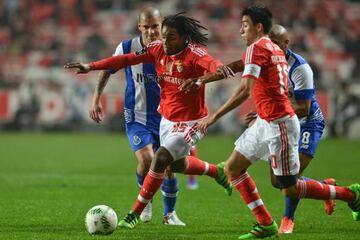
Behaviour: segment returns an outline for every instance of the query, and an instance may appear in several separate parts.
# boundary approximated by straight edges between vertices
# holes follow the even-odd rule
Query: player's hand
[[[76,73],[79,74],[83,74],[87,73],[91,70],[90,65],[91,64],[83,63],[68,63],[64,65],[64,68],[70,69],[73,68],[77,69]]]
[[[89,115],[91,119],[97,123],[100,123],[103,119],[103,112],[101,104],[99,99],[94,99],[92,102],[89,112]]]
[[[249,127],[254,123],[257,117],[257,113],[253,111],[251,112],[250,112],[246,115],[244,120],[245,124]]]
[[[220,66],[217,70],[216,73],[219,74],[223,75],[225,77],[223,78],[228,78],[236,76],[235,75],[235,74],[231,68],[226,65],[222,65],[224,66]]]
[[[198,127],[201,133],[206,134],[208,130],[208,127],[216,122],[216,119],[212,116],[208,117],[207,117],[199,122],[198,125]]]
[[[197,78],[190,78],[192,79],[188,79],[184,80],[184,81],[179,87],[180,90],[186,92],[184,93],[188,93],[190,91],[194,90],[199,89],[201,85],[201,81]]]

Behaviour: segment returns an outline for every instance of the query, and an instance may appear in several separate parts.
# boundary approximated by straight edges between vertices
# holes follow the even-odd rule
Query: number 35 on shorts
[[[171,131],[171,132],[175,133],[173,132],[178,132],[180,133],[185,132],[186,128],[188,127],[187,123],[181,122],[177,122],[179,123],[174,124]]]

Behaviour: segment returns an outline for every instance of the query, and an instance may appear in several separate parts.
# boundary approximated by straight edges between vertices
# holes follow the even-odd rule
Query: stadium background
[[[137,16],[140,9],[150,3],[160,8],[164,15],[185,11],[208,27],[210,40],[208,45],[210,53],[227,63],[240,58],[245,47],[240,39],[239,28],[239,16],[243,7],[255,1],[219,0],[166,1],[156,0],[147,1],[131,0],[95,0],[91,1],[71,0],[58,1],[42,0],[1,0],[0,8],[0,130],[55,131],[110,131],[117,132],[123,130],[122,114],[124,83],[121,79],[122,73],[113,76],[105,90],[103,101],[106,114],[106,121],[100,126],[92,123],[88,117],[89,102],[97,79],[97,73],[81,76],[76,75],[62,68],[65,62],[80,61],[86,62],[112,55],[119,41],[132,37],[137,34]],[[274,14],[275,21],[289,28],[291,35],[291,48],[305,57],[310,63],[314,72],[319,101],[328,123],[327,135],[360,137],[360,74],[358,70],[360,66],[360,5],[359,1],[331,0],[314,0],[310,1],[294,0],[277,1],[277,0],[255,2],[270,6]],[[238,77],[231,81],[224,81],[218,84],[209,85],[207,96],[211,110],[222,104],[232,91],[232,86],[238,84]],[[241,115],[249,110],[251,106],[245,106],[225,117],[213,130],[238,135],[242,130]]]

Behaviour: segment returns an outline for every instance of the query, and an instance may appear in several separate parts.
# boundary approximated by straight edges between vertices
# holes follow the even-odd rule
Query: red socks
[[[320,182],[313,180],[309,180],[305,181],[301,180],[298,180],[297,185],[297,192],[298,198],[307,198],[323,200],[336,199],[342,200],[348,202],[349,202],[353,201],[354,197],[355,197],[353,192],[347,188],[345,187],[340,187],[331,185],[323,184]]]
[[[260,197],[256,187],[255,183],[251,177],[248,173],[244,173],[239,176],[231,178],[231,182],[236,188],[239,191],[242,198],[253,213],[256,217],[258,222],[262,225],[268,226],[272,224],[273,220]]]
[[[141,189],[135,204],[132,209],[136,214],[140,215],[146,206],[151,200],[154,195],[160,187],[162,183],[164,178],[164,174],[162,173],[158,173],[154,172],[150,169],[144,180],[143,185]]]
[[[184,172],[182,172],[188,175],[207,175],[211,177],[216,178],[218,174],[217,167],[216,165],[205,162],[195,157],[191,156],[187,156],[186,159],[186,168]]]

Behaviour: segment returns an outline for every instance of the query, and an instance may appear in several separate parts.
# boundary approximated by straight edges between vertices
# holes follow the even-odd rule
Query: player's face
[[[160,34],[161,36],[161,22],[162,22],[160,17],[154,17],[156,18],[152,18],[140,19],[138,26],[139,31],[140,30],[144,44],[147,45],[151,42],[161,39]]]
[[[244,15],[242,18],[240,31],[241,35],[241,36],[247,45],[248,46],[250,45],[257,40],[259,36],[259,32],[258,31],[257,26],[254,25],[251,19],[248,15]]]
[[[162,37],[163,47],[166,55],[173,55],[180,52],[181,51],[185,48],[186,44],[186,37],[184,36],[180,36],[177,31],[173,28],[165,26],[162,29]]]

